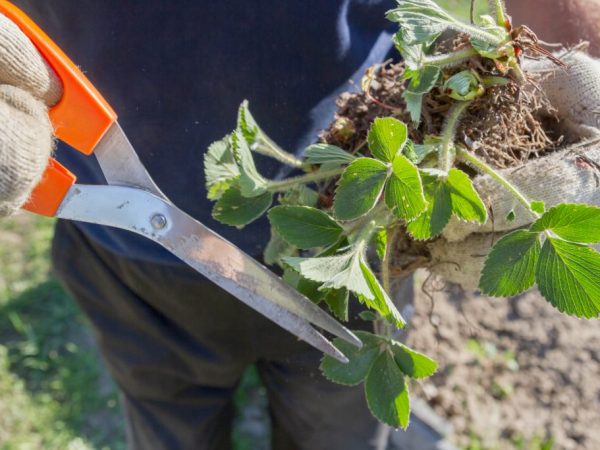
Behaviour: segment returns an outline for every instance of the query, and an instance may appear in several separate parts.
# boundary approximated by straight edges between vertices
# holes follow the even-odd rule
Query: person
[[[119,114],[122,125],[152,177],[174,203],[258,259],[269,235],[264,221],[258,221],[241,232],[218,225],[211,217],[203,180],[203,152],[211,142],[224,136],[234,125],[237,106],[248,97],[254,115],[273,139],[293,152],[316,140],[317,132],[332,120],[336,95],[350,88],[348,80],[358,81],[367,67],[385,60],[392,46],[390,25],[384,19],[385,11],[394,6],[393,0],[308,0],[298,3],[275,1],[169,1],[19,0],[14,2],[45,30],[86,73]],[[247,365],[255,364],[268,393],[272,423],[272,444],[274,449],[369,449],[377,428],[359,387],[351,388],[328,383],[318,372],[319,353],[216,287],[150,241],[117,230],[94,225],[58,221],[51,255],[55,272],[91,321],[101,351],[122,393],[130,449],[224,449],[231,448],[232,396]],[[51,128],[46,110],[60,99],[60,83],[24,37],[5,19],[0,22],[0,216],[16,213],[38,180],[52,150]],[[543,0],[525,3],[514,0],[508,6],[519,12],[516,22],[548,17],[548,24],[565,23],[566,16],[552,16],[568,5],[569,17],[590,17],[585,0]],[[103,183],[97,162],[58,143],[55,156],[78,175],[80,183]],[[260,161],[259,170],[268,177],[276,177],[281,168],[272,162]],[[572,41],[577,35],[550,37],[555,40]],[[594,24],[586,22],[585,31],[597,35]],[[549,26],[540,31],[541,38],[556,27]]]

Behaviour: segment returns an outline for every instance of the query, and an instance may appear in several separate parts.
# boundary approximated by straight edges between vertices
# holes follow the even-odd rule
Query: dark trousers
[[[229,449],[233,411],[232,396],[247,365],[255,364],[267,389],[273,426],[273,449],[347,450],[371,448],[370,442],[375,433],[376,424],[369,414],[361,387],[350,388],[333,384],[322,378],[318,368],[321,354],[263,317],[188,268],[156,265],[118,257],[87,239],[73,224],[60,221],[57,226],[53,249],[54,269],[65,286],[90,319],[101,351],[113,376],[123,393],[130,448],[137,450],[176,450]]]

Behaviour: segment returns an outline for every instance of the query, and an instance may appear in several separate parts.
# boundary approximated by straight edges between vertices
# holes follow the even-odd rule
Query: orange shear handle
[[[117,116],[115,112],[87,78],[54,42],[22,11],[6,0],[0,0],[0,12],[14,22],[32,42],[61,80],[63,87],[63,97],[49,112],[56,136],[61,140],[86,155],[90,155],[109,128],[116,122]],[[39,185],[35,188],[29,201],[23,208],[41,215],[54,216],[69,188],[76,182],[76,177],[56,161],[52,159]]]

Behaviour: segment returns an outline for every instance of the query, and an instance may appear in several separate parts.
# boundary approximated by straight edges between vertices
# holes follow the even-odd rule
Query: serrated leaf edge
[[[372,408],[367,395],[366,390],[366,381],[372,369],[372,365],[367,375],[363,381],[364,386],[364,390],[367,406],[372,415],[379,421],[397,430],[397,424],[391,423],[382,419],[376,415]],[[405,427],[399,427],[405,431],[410,425],[411,417],[412,413],[412,409],[409,386],[406,375],[402,372],[399,367],[399,371],[403,374],[405,388],[407,393],[409,410],[408,419]],[[395,361],[392,355],[392,361],[393,359],[395,364]]]

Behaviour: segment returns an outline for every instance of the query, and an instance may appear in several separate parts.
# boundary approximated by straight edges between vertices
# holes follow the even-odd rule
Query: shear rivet
[[[155,214],[151,219],[151,224],[153,228],[157,230],[161,230],[165,228],[167,225],[167,219],[164,215],[160,214]]]

